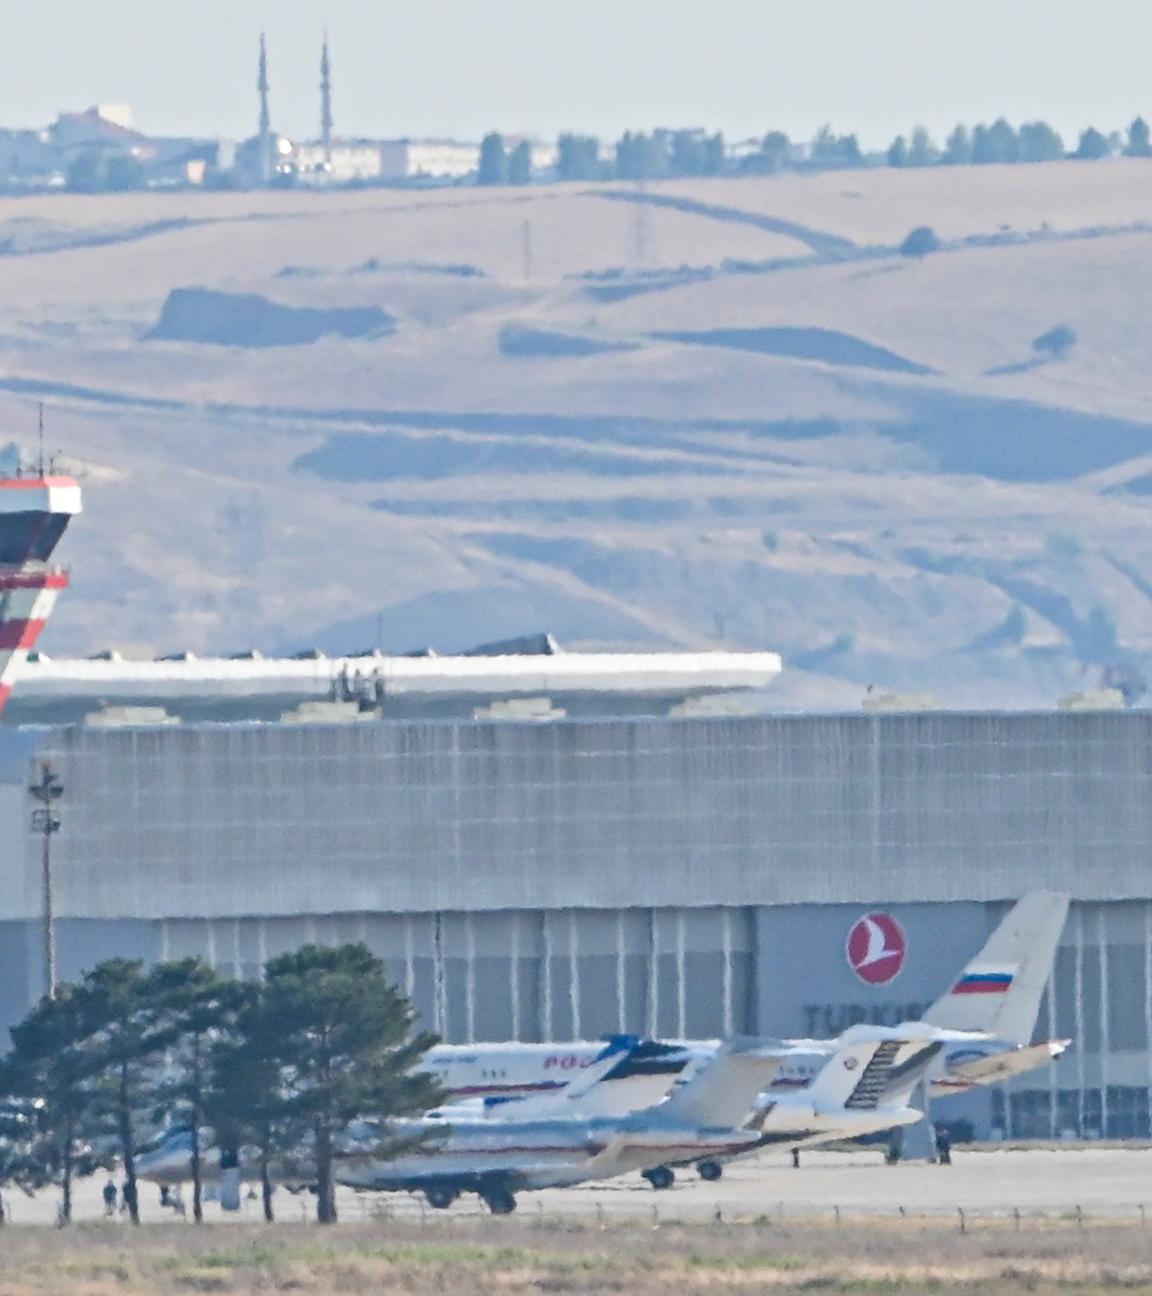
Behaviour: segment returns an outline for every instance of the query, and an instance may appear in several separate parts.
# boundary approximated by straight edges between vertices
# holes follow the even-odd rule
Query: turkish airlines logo
[[[866,914],[853,925],[848,935],[846,946],[847,961],[854,972],[864,982],[873,985],[883,985],[893,980],[902,970],[907,952],[907,942],[905,934],[898,922],[889,913],[879,911]]]

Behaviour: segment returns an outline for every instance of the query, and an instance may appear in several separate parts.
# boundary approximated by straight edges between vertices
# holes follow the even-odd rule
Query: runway
[[[1107,1221],[1152,1222],[1152,1148],[1087,1147],[955,1151],[951,1167],[909,1162],[887,1167],[878,1152],[807,1152],[798,1170],[786,1154],[769,1153],[727,1165],[722,1181],[706,1183],[684,1170],[671,1190],[657,1192],[636,1175],[600,1184],[519,1194],[519,1217],[647,1224],[818,1220],[949,1219],[975,1227],[981,1220],[1050,1219],[1082,1220],[1086,1225]],[[348,1222],[382,1216],[449,1221],[486,1213],[474,1196],[463,1197],[447,1211],[432,1211],[419,1196],[402,1194],[355,1194],[342,1189],[339,1195],[340,1218]],[[14,1223],[52,1224],[56,1216],[58,1193],[50,1190],[31,1198],[7,1189],[4,1195],[8,1219]],[[102,1217],[101,1175],[77,1184],[75,1218],[79,1221]],[[279,1220],[296,1223],[313,1216],[314,1198],[277,1191],[276,1209]],[[144,1222],[173,1221],[173,1212],[159,1206],[156,1186],[141,1184],[141,1211]],[[224,1213],[214,1200],[206,1204],[209,1221],[258,1220],[259,1202],[246,1198],[239,1213]]]

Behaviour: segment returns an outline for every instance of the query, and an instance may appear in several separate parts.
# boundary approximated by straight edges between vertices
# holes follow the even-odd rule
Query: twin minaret
[[[259,43],[258,75],[259,111],[260,170],[262,183],[270,183],[275,172],[276,163],[275,150],[276,146],[271,129],[267,51],[265,34],[261,33]],[[326,164],[330,166],[332,158],[332,135],[331,74],[328,39],[325,33],[322,45],[320,68],[320,88],[321,100],[320,139]]]
[[[269,85],[267,71],[267,56],[265,36],[261,33],[259,44],[258,85],[260,108],[258,136],[259,140],[260,178],[262,183],[267,184],[271,182],[275,161],[273,154],[275,146],[271,133],[269,103]]]
[[[331,97],[330,66],[327,34],[325,33],[322,46],[320,69],[321,115],[321,143],[323,148],[325,164],[330,167],[332,160],[332,124]]]

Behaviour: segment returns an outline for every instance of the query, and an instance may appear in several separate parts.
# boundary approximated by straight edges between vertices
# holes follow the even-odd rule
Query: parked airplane
[[[609,1178],[634,1170],[658,1172],[657,1187],[673,1181],[669,1164],[732,1156],[784,1137],[792,1144],[821,1132],[839,1131],[841,1137],[916,1121],[920,1113],[902,1104],[942,1045],[956,1034],[916,1025],[907,1032],[875,1027],[854,1027],[829,1060],[802,1106],[763,1105],[758,1099],[793,1049],[779,1041],[734,1040],[723,1044],[694,1074],[654,1105],[616,1117],[571,1115],[500,1120],[430,1117],[384,1123],[360,1122],[342,1139],[337,1164],[337,1180],[359,1190],[422,1191],[434,1207],[448,1207],[462,1192],[476,1192],[497,1215],[515,1210],[515,1192]],[[175,1131],[138,1156],[140,1177],[170,1183],[186,1179],[190,1168],[187,1131]],[[380,1157],[379,1147],[390,1138],[411,1146],[394,1158]],[[594,1063],[599,1084],[619,1059],[614,1051]],[[218,1173],[219,1158],[211,1148],[204,1160],[208,1178]]]
[[[940,1097],[999,1082],[1049,1063],[1064,1052],[1069,1041],[1059,1040],[1030,1044],[1068,910],[1069,896],[1060,893],[1034,892],[1025,895],[1003,918],[974,959],[924,1015],[924,1022],[946,1029],[980,1033],[980,1040],[958,1040],[942,1049],[930,1075],[932,1097]],[[580,1041],[566,1044],[504,1043],[435,1046],[426,1056],[421,1067],[433,1074],[453,1102],[469,1098],[486,1100],[488,1114],[501,1119],[515,1115],[516,1104],[503,1101],[562,1091],[570,1076],[602,1054],[604,1042]],[[609,1082],[588,1091],[588,1114],[620,1114],[655,1101],[661,1083],[666,1088],[685,1067],[699,1064],[716,1050],[719,1041],[646,1042],[646,1052],[620,1067]],[[792,1041],[797,1050],[781,1066],[771,1087],[774,1094],[808,1087],[828,1060],[826,1041]]]

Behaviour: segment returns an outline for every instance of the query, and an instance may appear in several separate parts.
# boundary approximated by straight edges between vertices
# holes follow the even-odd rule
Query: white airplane
[[[770,1129],[782,1104],[761,1105],[760,1096],[793,1049],[779,1041],[736,1040],[725,1043],[687,1079],[659,1102],[623,1116],[555,1115],[525,1119],[444,1118],[358,1123],[341,1139],[337,1160],[337,1181],[358,1190],[423,1192],[433,1207],[446,1208],[463,1192],[476,1192],[496,1215],[514,1211],[517,1191],[562,1186],[614,1177],[635,1170],[658,1174],[660,1187],[673,1181],[669,1164],[730,1157],[786,1136],[791,1143],[822,1131],[845,1136],[917,1121],[921,1114],[903,1104],[939,1049],[956,1034],[916,1025],[906,1032],[877,1027],[854,1027],[833,1053],[802,1105],[795,1101],[781,1129]],[[174,1184],[189,1177],[188,1131],[175,1130],[140,1153],[136,1167],[141,1178]],[[206,1179],[219,1176],[219,1152],[209,1144],[203,1161]],[[595,1083],[601,1083],[624,1048],[597,1060]],[[381,1156],[379,1148],[392,1139],[403,1148],[396,1157]],[[241,1168],[251,1175],[251,1150],[241,1150]],[[297,1166],[308,1159],[302,1150]]]
[[[1025,895],[1000,922],[977,955],[921,1018],[925,1023],[948,1030],[976,1033],[979,1038],[961,1037],[942,1048],[929,1076],[933,1098],[997,1083],[1050,1063],[1064,1052],[1070,1041],[1056,1040],[1031,1044],[1045,986],[1050,976],[1069,903],[1067,894],[1037,891]],[[421,1063],[447,1093],[453,1108],[463,1100],[481,1100],[488,1115],[502,1119],[516,1116],[518,1100],[531,1096],[535,1099],[562,1092],[571,1076],[603,1055],[604,1041],[581,1041],[563,1044],[509,1043],[434,1046]],[[646,1042],[631,1060],[624,1060],[606,1083],[588,1089],[584,1114],[619,1115],[655,1101],[685,1068],[697,1065],[717,1051],[719,1040]],[[795,1049],[780,1067],[769,1091],[774,1095],[808,1088],[828,1060],[826,1041],[789,1041]],[[533,1110],[548,1111],[538,1100]]]

